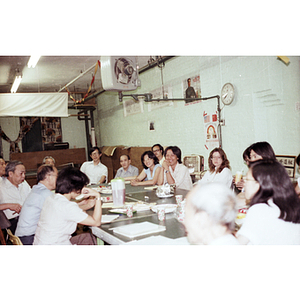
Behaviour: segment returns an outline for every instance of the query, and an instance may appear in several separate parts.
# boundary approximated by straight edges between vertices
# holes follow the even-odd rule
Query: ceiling
[[[90,85],[95,72],[95,66],[100,58],[100,56],[42,56],[39,60],[35,68],[28,68],[27,65],[30,56],[0,56],[0,93],[9,93],[17,71],[22,73],[22,81],[16,93],[44,93],[51,92],[66,91],[63,87],[78,77],[80,77],[67,87],[71,93],[86,94]],[[101,90],[102,86],[101,82],[100,69],[98,68],[90,93]],[[138,65],[140,69],[147,65],[151,57],[149,56],[136,56]]]

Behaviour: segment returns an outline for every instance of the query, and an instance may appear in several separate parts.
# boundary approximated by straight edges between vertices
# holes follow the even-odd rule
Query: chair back
[[[23,245],[23,243],[21,241],[18,236],[13,235],[10,229],[7,229],[8,239],[13,245]]]

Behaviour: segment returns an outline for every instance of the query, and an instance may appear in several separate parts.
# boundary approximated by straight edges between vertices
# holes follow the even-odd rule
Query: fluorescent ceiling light
[[[32,68],[30,67],[34,68],[39,60],[40,59],[40,55],[32,55],[29,60],[27,65],[29,69],[30,68]]]
[[[19,86],[21,81],[22,81],[22,77],[21,75],[17,75],[15,78],[14,82],[11,89],[11,93],[15,93],[17,90]]]

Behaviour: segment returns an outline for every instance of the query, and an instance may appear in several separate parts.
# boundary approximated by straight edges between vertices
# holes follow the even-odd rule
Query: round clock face
[[[224,104],[227,105],[231,104],[234,98],[234,88],[232,84],[231,83],[227,83],[222,87],[221,94],[221,99]]]

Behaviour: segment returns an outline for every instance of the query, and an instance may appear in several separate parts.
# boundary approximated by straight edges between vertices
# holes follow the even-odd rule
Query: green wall
[[[200,75],[202,97],[220,95],[221,88],[225,83],[230,82],[236,87],[236,97],[232,104],[227,106],[221,105],[222,111],[221,116],[225,121],[225,126],[222,126],[222,137],[223,147],[230,161],[233,172],[245,168],[242,158],[243,150],[252,143],[259,141],[268,141],[273,147],[276,154],[287,155],[298,155],[300,151],[300,140],[299,136],[300,122],[300,112],[296,108],[300,101],[300,83],[299,57],[289,57],[291,62],[287,66],[275,56],[246,56],[242,57],[208,56],[201,57],[195,56],[181,56],[167,61],[163,70],[163,78],[165,89],[170,86],[173,98],[183,98],[183,82],[189,77]],[[153,109],[153,104],[143,103],[143,112],[125,117],[123,106],[119,101],[117,92],[104,92],[97,97],[97,109],[95,113],[95,126],[98,145],[103,146],[123,145],[128,146],[151,146],[155,143],[160,143],[164,146],[175,145],[180,147],[184,155],[197,154],[203,155],[207,167],[207,158],[211,149],[206,149],[204,129],[203,112],[214,113],[218,107],[216,99],[190,105],[185,105],[184,101],[168,103],[165,107]],[[156,67],[140,74],[141,86],[135,91],[123,93],[146,93],[161,88],[161,70]],[[149,121],[155,122],[155,131],[149,131]]]

